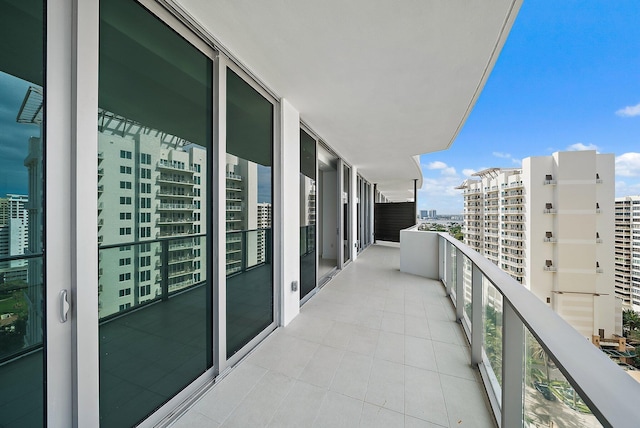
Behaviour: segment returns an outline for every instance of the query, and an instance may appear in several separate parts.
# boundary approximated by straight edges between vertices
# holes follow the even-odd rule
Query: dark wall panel
[[[414,202],[404,202],[400,203],[375,203],[375,239],[385,241],[400,242],[400,230],[408,228],[416,224],[416,207]]]

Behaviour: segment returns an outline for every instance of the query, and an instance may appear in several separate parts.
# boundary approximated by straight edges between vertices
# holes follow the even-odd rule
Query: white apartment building
[[[28,195],[7,194],[5,198],[0,198],[0,256],[20,256],[28,253],[29,233],[29,216],[27,207],[28,201]],[[0,283],[7,281],[27,281],[27,260],[14,260],[0,264]]]
[[[640,312],[640,196],[627,196],[615,199],[615,287],[616,297],[622,300],[622,304],[625,309],[632,309]]]
[[[21,195],[9,194],[4,198],[0,198],[0,255],[16,256],[25,254],[28,246],[28,240],[29,216],[27,207],[28,201],[28,195]]]
[[[227,153],[226,167],[226,276],[241,272],[248,267],[264,262],[265,258],[265,231],[258,229],[271,228],[271,210],[258,203],[258,165],[254,162]]]
[[[272,210],[272,205],[269,203],[258,203],[257,206],[258,228],[261,229],[266,229],[271,228]]]
[[[206,150],[202,147],[170,135],[137,124],[106,111],[101,111],[101,130],[98,141],[98,240],[102,248],[99,254],[100,266],[117,266],[117,269],[99,269],[99,299],[100,317],[104,317],[132,307],[138,304],[191,286],[203,280],[204,254],[199,235],[206,233],[206,221],[201,199],[206,195]],[[168,289],[163,290],[161,284],[167,284]]]
[[[504,270],[544,301],[588,339],[604,330],[604,335],[621,334],[620,306],[616,304],[614,289],[614,154],[599,154],[594,151],[571,152],[557,152],[550,156],[528,157],[523,160],[522,168],[491,168],[475,173],[479,180],[467,180],[458,188],[464,191],[464,226],[465,242]]]

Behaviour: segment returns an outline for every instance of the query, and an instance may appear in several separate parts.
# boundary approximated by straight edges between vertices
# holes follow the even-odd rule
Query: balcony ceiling
[[[486,0],[482,1],[420,0],[386,1],[354,0],[326,0],[264,1],[178,0],[179,4],[216,39],[220,47],[230,53],[278,96],[287,99],[300,111],[301,119],[346,160],[357,167],[360,173],[393,200],[402,201],[412,197],[413,179],[418,179],[421,187],[422,177],[416,155],[447,149],[457,135],[478,97],[495,62],[523,0]]]

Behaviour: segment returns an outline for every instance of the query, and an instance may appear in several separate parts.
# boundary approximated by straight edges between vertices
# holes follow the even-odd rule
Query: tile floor
[[[495,427],[478,374],[469,364],[469,350],[460,327],[456,323],[452,306],[439,282],[399,272],[399,248],[373,244],[304,305],[299,316],[286,327],[278,329],[264,341],[226,377],[209,391],[173,424],[172,428],[208,427]]]

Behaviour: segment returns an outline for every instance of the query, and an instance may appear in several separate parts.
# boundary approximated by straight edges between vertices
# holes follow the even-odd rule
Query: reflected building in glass
[[[259,202],[259,189],[258,164],[227,153],[226,191],[226,276],[232,275],[243,271],[250,267],[267,262],[267,235],[264,231],[271,228],[272,215],[271,202]]]
[[[205,233],[203,196],[206,192],[206,149],[175,136],[141,125],[109,112],[101,110],[99,120],[100,125],[98,163],[98,241],[103,246],[119,244],[119,248],[100,252],[99,289],[99,305],[101,318],[163,296],[164,291],[171,293],[191,286],[205,279],[203,253],[199,237],[189,237]],[[168,289],[163,291],[164,283]]]

